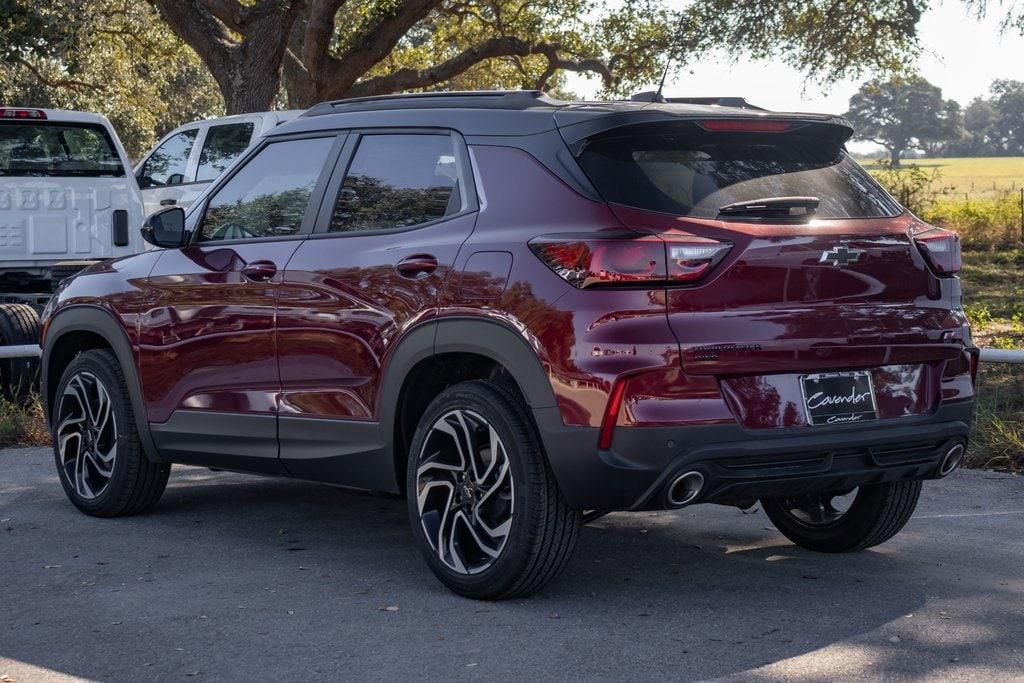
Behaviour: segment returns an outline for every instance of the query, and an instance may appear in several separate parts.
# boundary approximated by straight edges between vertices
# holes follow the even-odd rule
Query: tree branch
[[[244,33],[244,16],[245,8],[236,0],[201,0],[207,12],[220,21],[228,28],[238,33]]]
[[[319,74],[323,72],[323,67],[329,56],[329,45],[334,33],[335,25],[335,16],[346,0],[311,0],[306,13],[306,23],[302,41],[301,60],[304,70],[310,74]]]
[[[606,85],[612,84],[614,75],[607,65],[596,59],[572,60],[559,56],[560,43],[533,43],[514,37],[491,38],[439,64],[422,70],[406,68],[398,70],[388,75],[372,78],[353,85],[344,95],[350,97],[367,96],[432,86],[455,77],[477,64],[491,58],[516,56],[521,57],[536,54],[544,55],[549,63],[538,84],[544,84],[559,69],[599,74]]]
[[[374,24],[362,31],[362,39],[352,40],[353,47],[339,57],[328,57],[325,66],[325,88],[329,83],[329,88],[324,92],[345,91],[361,76],[390,53],[398,42],[413,26],[441,4],[442,0],[405,0],[397,11],[383,17]]]
[[[24,67],[41,83],[48,88],[65,87],[81,90],[85,89],[103,92],[106,90],[102,85],[69,78],[53,79],[43,74],[37,67],[21,57],[13,56],[10,58],[16,63]]]
[[[164,21],[201,57],[217,80],[219,70],[223,70],[229,63],[232,48],[237,44],[228,33],[224,24],[214,17],[199,0],[147,0],[156,10]]]

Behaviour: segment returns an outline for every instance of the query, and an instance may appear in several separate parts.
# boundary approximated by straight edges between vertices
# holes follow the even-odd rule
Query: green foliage
[[[996,194],[974,199],[966,198],[942,197],[933,201],[918,215],[927,222],[956,230],[965,246],[973,248],[988,248],[1009,247],[1021,241],[1021,217],[1020,192],[1002,192]]]
[[[908,77],[886,80],[873,80],[866,83],[850,99],[849,110],[845,115],[855,127],[855,138],[875,142],[889,151],[891,164],[897,167],[904,153],[912,149],[925,149],[934,143],[950,140],[958,135],[960,123],[960,107],[953,100],[943,100],[941,90],[917,75]]]
[[[222,113],[223,105],[215,85],[196,55],[171,33],[147,4],[124,0],[47,0],[31,3],[14,0],[0,0],[0,28],[11,18],[3,12],[4,4],[17,8],[31,7],[31,15],[15,28],[15,32],[41,31],[33,44],[21,41],[14,57],[0,64],[0,104],[72,109],[101,112],[112,120],[131,158],[138,159],[166,131],[187,121]]]
[[[980,97],[973,100],[964,113],[965,136],[949,147],[949,154],[978,155],[1024,155],[1024,82],[1004,79],[998,79],[991,84],[989,98]]]
[[[936,168],[926,169],[917,165],[901,166],[894,166],[890,160],[882,159],[877,161],[872,171],[873,177],[891,194],[895,197],[907,208],[915,214],[920,214],[930,206],[935,200],[935,192],[933,188],[941,177],[941,171]]]

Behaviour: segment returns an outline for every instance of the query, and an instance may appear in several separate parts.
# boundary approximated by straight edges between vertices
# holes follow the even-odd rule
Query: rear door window
[[[208,130],[201,150],[196,180],[201,182],[214,179],[247,149],[253,134],[254,123],[243,123],[211,126]]]
[[[190,129],[174,135],[163,142],[149,157],[143,165],[140,176],[141,184],[145,187],[178,185],[186,182],[185,174],[191,152],[197,136],[198,129]]]
[[[270,143],[259,151],[212,196],[206,207],[199,236],[200,241],[246,240],[293,236],[299,233],[314,188],[335,138],[310,138]]]
[[[0,123],[0,176],[27,177],[123,177],[125,173],[123,162],[105,128],[100,125],[50,122],[20,123],[5,123]]]
[[[648,127],[640,134],[611,133],[589,141],[579,158],[582,167],[607,201],[686,217],[717,218],[721,207],[739,202],[782,197],[817,197],[820,201],[815,218],[861,218],[898,216],[900,207],[836,142],[792,134],[714,133],[700,130],[695,124],[689,129],[674,125],[661,134]]]
[[[369,134],[361,137],[337,197],[328,232],[361,232],[408,228],[434,221],[461,212],[464,206],[457,152],[451,134]]]

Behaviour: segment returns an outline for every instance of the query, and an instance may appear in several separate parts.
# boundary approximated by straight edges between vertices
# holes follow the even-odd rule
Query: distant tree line
[[[1024,155],[1024,82],[1000,78],[992,82],[988,95],[977,97],[965,108],[952,99],[943,99],[941,89],[918,76],[897,79],[869,81],[851,98],[846,116],[856,128],[854,139],[875,142],[888,152],[892,166],[899,166],[900,161],[908,152],[917,151],[933,157],[950,156],[1011,156]]]

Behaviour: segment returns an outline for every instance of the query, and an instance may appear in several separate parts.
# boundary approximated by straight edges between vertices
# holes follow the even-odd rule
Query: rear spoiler
[[[766,109],[752,104],[743,97],[728,96],[718,97],[671,97],[665,98],[655,91],[648,91],[634,94],[630,97],[630,101],[643,102],[656,102],[678,104],[690,104],[720,106],[727,107],[760,111],[767,111]]]
[[[616,112],[582,121],[559,121],[559,112],[554,115],[564,140],[574,155],[579,155],[588,139],[615,129],[636,126],[655,126],[659,124],[678,124],[691,123],[710,130],[727,131],[726,126],[708,125],[712,122],[759,122],[778,121],[790,124],[789,131],[824,139],[842,145],[853,135],[854,128],[845,118],[831,115],[756,111],[722,107],[707,107],[718,111],[699,112],[690,110],[679,111],[670,105],[676,102],[667,102],[652,108],[626,112]]]

